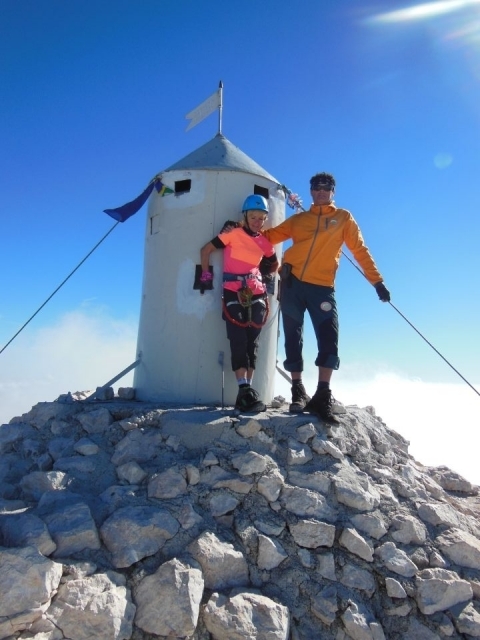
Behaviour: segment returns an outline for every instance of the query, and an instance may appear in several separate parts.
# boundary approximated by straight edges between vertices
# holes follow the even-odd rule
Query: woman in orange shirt
[[[223,290],[223,317],[226,322],[226,328],[231,350],[231,364],[239,386],[235,408],[247,412],[265,411],[266,407],[258,393],[251,385],[254,372],[261,329],[267,319],[268,312],[266,288],[260,269],[261,262],[263,272],[271,273],[277,270],[278,262],[273,245],[260,233],[268,215],[268,205],[266,199],[259,195],[250,195],[245,200],[242,209],[244,216],[242,225],[226,233],[222,232],[201,248],[200,252],[202,272],[200,282],[206,284],[212,280],[212,274],[209,268],[209,255],[217,249],[224,249]]]

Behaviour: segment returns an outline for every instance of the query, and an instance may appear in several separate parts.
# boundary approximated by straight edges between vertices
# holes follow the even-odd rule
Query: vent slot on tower
[[[176,195],[180,195],[181,194],[190,192],[191,188],[191,182],[190,178],[185,180],[175,181],[175,188],[174,190]]]
[[[254,185],[254,194],[256,195],[260,195],[264,197],[268,200],[269,196],[269,189],[258,185]]]

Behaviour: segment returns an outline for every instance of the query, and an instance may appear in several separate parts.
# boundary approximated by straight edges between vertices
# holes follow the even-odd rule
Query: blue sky
[[[3,346],[114,224],[102,209],[118,206],[138,195],[153,176],[214,137],[218,122],[213,114],[187,133],[185,115],[224,83],[223,134],[309,205],[309,177],[318,171],[331,171],[337,178],[336,204],[352,211],[398,308],[465,378],[480,391],[480,298],[478,294],[480,217],[480,1],[466,0],[421,3],[338,0],[334,3],[238,0],[195,2],[191,0],[103,0],[99,4],[75,0],[3,0],[0,26],[0,174],[1,272],[0,341]],[[384,421],[411,441],[410,451],[422,464],[445,464],[480,485],[480,472],[472,451],[478,450],[480,399],[389,305],[381,304],[362,276],[343,258],[336,285],[341,327],[341,368],[331,383],[335,396],[348,404],[373,405]],[[116,229],[0,357],[0,420],[7,421],[40,401],[52,401],[62,392],[96,388],[134,361],[143,265],[145,209]],[[312,357],[305,375],[313,392],[315,373]],[[307,350],[314,350],[313,334],[307,321]],[[279,378],[278,392],[288,397],[288,388]]]

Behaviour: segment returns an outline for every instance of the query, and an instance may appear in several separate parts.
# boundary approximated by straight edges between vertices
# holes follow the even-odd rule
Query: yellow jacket
[[[292,264],[292,272],[299,280],[318,285],[333,286],[344,242],[362,269],[368,281],[373,285],[383,280],[363,239],[359,226],[349,211],[335,207],[333,203],[328,205],[312,205],[310,210],[293,215],[277,226],[262,232],[273,245],[292,238],[293,244],[284,253],[283,262]]]

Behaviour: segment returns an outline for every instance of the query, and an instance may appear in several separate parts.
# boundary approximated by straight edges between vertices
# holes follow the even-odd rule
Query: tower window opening
[[[269,189],[258,185],[254,185],[254,194],[256,195],[260,195],[264,197],[268,200],[269,196]]]
[[[185,180],[175,181],[175,188],[174,190],[176,195],[184,193],[190,192],[191,188],[191,181],[192,180],[189,179]]]

